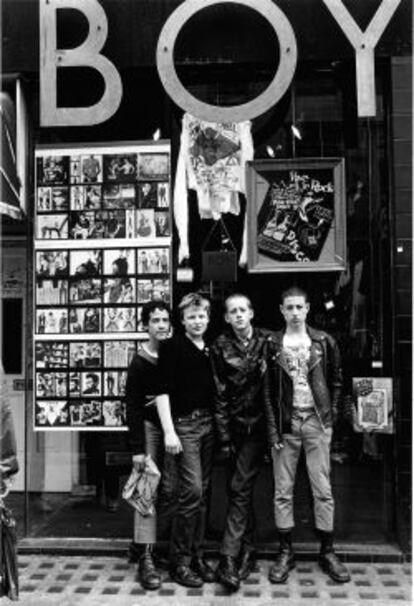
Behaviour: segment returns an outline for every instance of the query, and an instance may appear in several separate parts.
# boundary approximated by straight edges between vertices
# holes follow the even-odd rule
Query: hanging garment
[[[189,257],[188,232],[188,213],[187,188],[197,191],[198,206],[200,218],[217,220],[225,213],[240,214],[239,192],[245,193],[245,163],[253,158],[254,152],[250,121],[235,123],[214,123],[201,120],[185,113],[183,118],[180,149],[176,173],[174,197],[174,215],[180,241],[179,252],[179,262]],[[245,220],[240,264],[246,263],[246,220]]]

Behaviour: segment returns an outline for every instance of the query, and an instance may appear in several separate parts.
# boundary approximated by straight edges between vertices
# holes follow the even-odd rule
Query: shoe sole
[[[162,585],[161,582],[157,585],[152,586],[141,582],[141,587],[145,590],[154,591],[160,589]]]
[[[171,576],[172,581],[182,586],[189,588],[200,588],[203,586],[204,582],[202,580],[200,583],[196,584],[192,584],[186,583],[180,579],[170,573],[170,578]]]
[[[289,576],[289,572],[296,567],[296,562],[294,561],[290,563],[289,564],[287,573],[279,580],[275,580],[270,577],[270,573],[268,578],[271,583],[276,584],[280,584],[284,583],[287,580]]]
[[[328,568],[319,562],[318,561],[319,566],[323,572],[325,572],[330,578],[336,582],[341,584],[350,582],[350,577],[344,578],[338,577],[332,574],[328,569]]]
[[[229,590],[233,592],[238,591],[240,587],[240,583],[236,584],[231,584],[233,583],[228,582],[228,580],[224,579],[219,575],[217,577],[217,581]]]

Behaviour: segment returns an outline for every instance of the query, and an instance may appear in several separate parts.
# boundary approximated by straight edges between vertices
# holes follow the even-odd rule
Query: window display
[[[171,235],[169,166],[170,152],[168,143],[158,142],[123,146],[53,149],[39,148],[36,152],[36,179],[34,281],[35,320],[34,324],[35,388],[34,429],[68,429],[85,430],[126,429],[124,399],[127,367],[141,340],[146,338],[140,318],[142,304],[153,299],[171,301]]]
[[[248,239],[248,267],[250,272],[305,271],[342,270],[346,268],[345,249],[345,210],[344,161],[338,158],[302,158],[291,160],[261,160],[249,162],[247,171],[248,203],[250,215]]]
[[[353,391],[357,409],[357,421],[354,425],[355,431],[383,433],[389,434],[394,432],[394,420],[393,391],[392,378],[378,377],[355,377],[353,380]]]

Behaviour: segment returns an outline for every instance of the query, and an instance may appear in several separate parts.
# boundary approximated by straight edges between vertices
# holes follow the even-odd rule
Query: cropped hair
[[[182,320],[184,315],[185,310],[192,306],[201,308],[210,316],[210,301],[198,293],[189,293],[183,297],[178,306],[178,310],[180,315],[180,319]]]
[[[171,323],[171,309],[169,305],[165,301],[159,300],[153,300],[144,304],[142,308],[141,321],[144,326],[147,326],[150,320],[151,315],[155,310],[166,311],[168,314],[169,320]]]
[[[304,297],[305,301],[305,302],[309,302],[309,298],[307,292],[303,289],[299,287],[295,286],[292,286],[282,292],[281,297],[281,304],[283,305],[286,298],[295,296],[300,297]]]
[[[236,293],[233,293],[227,297],[226,298],[224,304],[225,309],[227,312],[227,306],[230,301],[234,299],[240,298],[244,299],[247,303],[249,308],[253,311],[253,306],[251,301],[249,297],[246,295],[242,293],[234,292]]]

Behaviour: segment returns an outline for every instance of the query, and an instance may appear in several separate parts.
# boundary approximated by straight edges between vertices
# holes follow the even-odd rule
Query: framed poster
[[[126,429],[126,414],[124,398],[128,364],[146,336],[141,320],[142,304],[152,300],[171,302],[171,220],[170,197],[170,146],[167,141],[114,144],[43,147],[36,148],[34,274],[33,304],[34,308],[34,430],[78,430],[97,431]]]
[[[394,432],[394,417],[393,396],[392,379],[388,378],[376,377],[372,378],[366,377],[361,378],[353,378],[353,389],[354,397],[357,409],[357,422],[355,429],[364,432],[374,432],[390,434]]]
[[[346,208],[344,174],[344,160],[340,158],[302,158],[285,160],[274,160],[266,159],[247,162],[247,201],[249,217],[248,230],[248,271],[254,273],[300,271],[340,271],[346,269]]]

